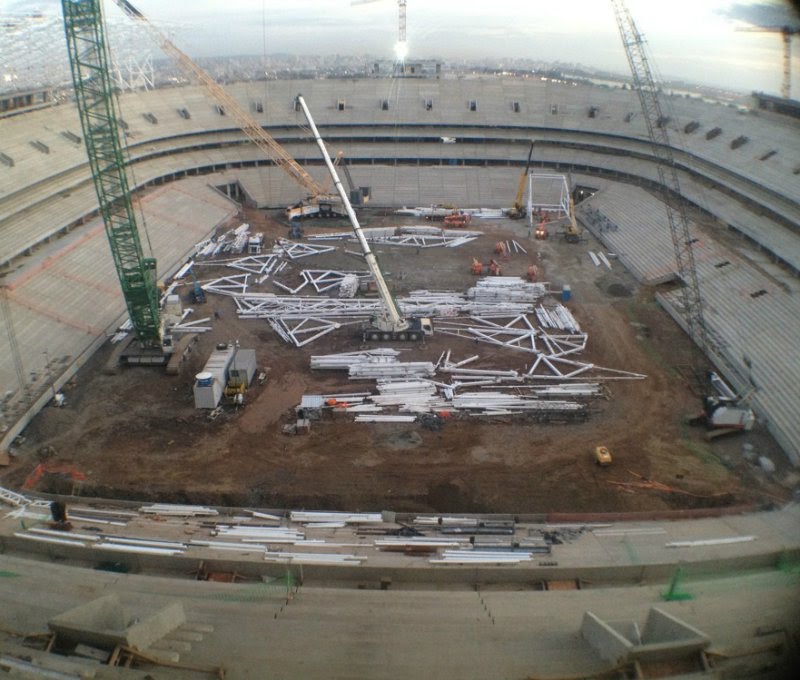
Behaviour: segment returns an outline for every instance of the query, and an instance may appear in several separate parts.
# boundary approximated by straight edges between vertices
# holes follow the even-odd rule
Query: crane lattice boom
[[[623,0],[611,0],[633,78],[633,86],[639,98],[653,154],[656,158],[659,183],[663,190],[663,201],[666,209],[678,273],[684,284],[681,289],[682,315],[690,335],[704,351],[717,349],[709,346],[709,339],[704,319],[703,306],[692,247],[693,241],[689,227],[689,222],[681,195],[681,189],[667,129],[667,119],[664,115],[659,96],[659,90],[653,78],[645,49],[645,40],[638,30]]]
[[[263,151],[283,170],[308,191],[310,197],[317,198],[326,193],[323,189],[272,136],[267,133],[257,121],[206,72],[156,28],[144,15],[126,0],[113,0],[130,18],[145,25],[164,52],[173,58],[185,74],[199,82],[224,111],[225,115],[230,116],[255,146]]]
[[[786,99],[791,98],[791,57],[792,37],[796,35],[800,35],[800,28],[787,25],[781,26],[754,26],[736,29],[740,31],[756,32],[778,33],[782,35],[783,49],[783,76],[781,90],[781,96]]]
[[[106,40],[100,0],[62,0],[66,36],[73,82],[90,167],[102,217],[131,321],[138,340],[144,347],[160,347],[162,338],[158,292],[156,284],[156,260],[144,256],[131,199],[126,169],[126,150],[120,138],[117,95],[110,74],[110,59]]]

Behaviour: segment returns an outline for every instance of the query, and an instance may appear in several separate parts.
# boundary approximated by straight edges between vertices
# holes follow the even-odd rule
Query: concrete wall
[[[704,633],[675,617],[660,609],[653,607],[650,611],[642,635],[642,643],[647,644],[681,640],[692,640],[703,639],[708,640]]]
[[[122,644],[142,651],[183,624],[186,620],[183,607],[180,603],[174,603],[151,614],[134,618],[125,609],[116,595],[112,594],[98,598],[55,617],[48,622],[48,626],[60,637],[76,643],[81,643],[104,648],[112,648]]]
[[[587,641],[600,657],[615,666],[627,661],[633,644],[607,623],[591,612],[585,611],[581,627],[581,636]]]
[[[340,581],[378,588],[382,579],[389,578],[393,584],[522,584],[530,587],[548,580],[581,580],[598,585],[643,583],[665,584],[679,565],[675,562],[644,565],[567,567],[530,565],[517,565],[513,567],[432,566],[423,561],[408,567],[378,567],[366,565],[309,565],[265,563],[257,550],[252,556],[222,557],[208,551],[197,551],[190,555],[167,556],[143,554],[129,554],[108,550],[34,542],[13,536],[1,536],[0,553],[16,553],[81,566],[95,566],[102,563],[122,564],[131,573],[192,573],[200,568],[201,563],[207,571],[236,572],[247,577],[284,576],[289,570],[295,579],[302,582]],[[752,555],[710,559],[692,563],[692,574],[717,573],[731,570],[776,568],[781,559],[800,559],[800,548]]]

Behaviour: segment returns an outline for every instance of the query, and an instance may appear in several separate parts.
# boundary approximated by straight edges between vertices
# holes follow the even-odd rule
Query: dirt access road
[[[474,256],[487,263],[497,240],[518,239],[529,251],[503,260],[503,274],[523,276],[533,262],[556,290],[568,282],[574,294],[569,306],[590,339],[583,359],[601,366],[646,374],[647,379],[609,382],[606,398],[591,402],[589,421],[578,424],[537,424],[505,418],[488,421],[450,418],[439,432],[418,425],[356,424],[342,415],[314,423],[310,435],[289,436],[280,433],[303,394],[371,389],[372,384],[354,384],[336,373],[311,374],[309,355],[360,349],[354,327],[345,327],[299,350],[283,343],[264,321],[238,320],[232,299],[211,295],[193,319],[219,313],[212,332],[201,336],[180,377],[169,377],[155,369],[128,369],[115,376],[100,371],[111,350],[106,345],[66,389],[67,407],[46,409],[27,429],[12,466],[3,473],[2,484],[19,487],[45,452],[48,464],[73,466],[87,477],[79,486],[82,494],[164,501],[359,511],[388,509],[413,512],[614,512],[674,509],[784,500],[790,492],[741,459],[741,447],[745,440],[777,462],[784,460],[770,437],[760,431],[708,444],[701,429],[685,427],[684,418],[700,409],[692,383],[690,342],[653,300],[652,290],[641,289],[616,261],[611,270],[593,265],[586,251],[600,249],[590,236],[585,243],[568,244],[555,235],[545,242],[530,239],[524,222],[473,222],[469,228],[485,231],[479,240],[455,249],[376,248],[391,287],[399,294],[416,289],[463,291],[474,282],[469,267]],[[256,349],[259,365],[268,370],[268,382],[249,391],[244,409],[227,411],[213,422],[193,407],[192,380],[217,342],[236,342]],[[523,370],[531,355],[438,334],[420,347],[406,347],[401,360],[435,360],[449,348],[455,361],[479,353],[475,366]],[[301,268],[365,269],[363,261],[343,251],[357,248],[339,241],[336,252],[292,262],[295,277]],[[286,234],[286,227],[268,217],[250,213],[247,219],[270,240]],[[68,491],[72,483],[61,474],[45,474],[38,489]],[[614,453],[614,465],[600,469],[593,464],[592,450],[601,443]],[[375,212],[362,220],[365,227],[414,223]],[[306,232],[347,229],[342,224],[306,226]],[[668,485],[673,492],[639,486],[649,479]],[[222,268],[202,268],[201,280],[223,275]],[[278,293],[267,281],[261,290]]]

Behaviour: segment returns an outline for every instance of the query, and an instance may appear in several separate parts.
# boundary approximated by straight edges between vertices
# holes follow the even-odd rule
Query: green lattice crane
[[[62,0],[65,29],[74,89],[89,162],[100,210],[127,308],[138,341],[143,348],[161,348],[163,332],[160,314],[158,289],[156,283],[156,259],[144,255],[126,174],[127,152],[120,136],[117,95],[110,74],[110,60],[100,0]]]

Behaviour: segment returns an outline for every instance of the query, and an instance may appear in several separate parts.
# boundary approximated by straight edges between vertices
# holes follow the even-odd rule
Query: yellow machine
[[[567,243],[577,243],[580,241],[583,231],[578,228],[575,216],[574,201],[571,197],[570,200],[570,204],[569,221],[565,229],[564,236]]]
[[[608,448],[604,446],[597,446],[594,453],[595,461],[598,466],[608,466],[612,464],[612,456]]]
[[[520,177],[514,203],[512,207],[507,211],[507,216],[512,219],[520,219],[526,216],[527,212],[525,207],[522,202],[523,200],[526,180],[529,173],[532,155],[534,147],[535,141],[531,141],[530,147],[525,167]]]

